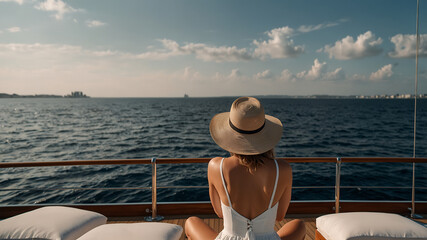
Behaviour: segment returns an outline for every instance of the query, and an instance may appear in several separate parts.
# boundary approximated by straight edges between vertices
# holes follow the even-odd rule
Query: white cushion
[[[93,228],[106,223],[107,218],[101,214],[85,210],[67,207],[52,206],[48,207],[44,207],[28,212],[0,221],[0,239],[13,239],[62,240],[74,240]]]
[[[409,219],[396,214],[368,212],[353,212],[351,213],[342,213],[325,215],[317,218],[316,223],[317,230],[328,240],[372,240],[376,239],[380,240],[393,239],[391,240],[427,239],[427,228]]]
[[[121,239],[130,240],[177,240],[181,237],[182,231],[182,227],[178,225],[166,223],[147,223],[136,223],[114,224],[108,224],[100,226],[90,231],[82,236],[77,240],[117,240]]]

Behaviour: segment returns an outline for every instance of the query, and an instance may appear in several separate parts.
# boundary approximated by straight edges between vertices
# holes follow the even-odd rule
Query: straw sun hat
[[[282,135],[282,130],[283,126],[280,120],[274,117],[265,114],[264,109],[260,102],[255,98],[251,97],[240,97],[234,101],[229,112],[220,113],[214,116],[210,123],[210,132],[212,137],[216,144],[225,150],[233,153],[245,155],[254,155],[266,152],[273,148],[279,142]]]

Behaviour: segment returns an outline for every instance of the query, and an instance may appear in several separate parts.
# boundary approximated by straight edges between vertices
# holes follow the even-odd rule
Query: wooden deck
[[[304,221],[307,229],[307,234],[305,240],[315,240],[315,222],[316,216],[298,216],[293,216],[288,217],[280,222],[276,222],[275,229],[276,231],[282,227],[286,223],[294,219],[300,219]],[[223,228],[223,220],[218,218],[216,215],[199,215],[198,217],[202,218],[207,224],[218,232],[220,232]],[[185,221],[189,216],[180,215],[180,216],[165,217],[165,219],[160,222],[176,224],[182,226],[184,230],[184,225]],[[108,223],[122,223],[143,222],[143,218],[137,217],[132,218],[109,218]],[[179,240],[186,240],[185,234],[184,232]]]
[[[307,231],[306,235],[305,240],[314,240],[316,227],[315,222],[316,217],[321,215],[302,215],[287,215],[284,221],[276,222],[275,229],[276,231],[282,227],[286,223],[292,220],[296,219],[300,219],[304,221]],[[202,218],[207,224],[218,232],[220,232],[223,228],[223,220],[219,218],[215,215],[198,215],[198,217]],[[190,216],[187,215],[177,215],[173,216],[166,216],[162,222],[176,224],[184,227],[185,220]],[[107,223],[123,223],[144,222],[143,217],[129,217],[125,218],[109,218]],[[412,219],[426,225],[427,225],[427,214],[421,214],[422,219]],[[184,232],[179,240],[185,240],[187,239]]]

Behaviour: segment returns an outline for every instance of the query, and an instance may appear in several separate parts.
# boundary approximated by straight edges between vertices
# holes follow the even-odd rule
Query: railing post
[[[424,218],[422,216],[415,213],[415,160],[413,163],[412,169],[413,167],[412,176],[412,184],[411,191],[412,189],[411,204],[411,208],[408,209],[411,211],[410,216],[411,218],[416,219],[420,219]]]
[[[152,158],[151,160],[152,170],[152,188],[151,186],[152,194],[152,216],[148,216],[144,218],[146,222],[147,221],[151,222],[154,221],[160,221],[164,219],[164,217],[162,216],[158,216],[157,213],[157,171],[156,158]]]
[[[335,213],[339,213],[340,211],[340,182],[341,162],[341,158],[339,157],[337,157],[336,170],[336,175],[335,192]]]
[[[411,204],[411,215],[410,213],[411,218],[414,218],[415,212],[415,161],[412,165],[412,169],[413,167],[412,176],[412,186],[411,191],[412,189]]]

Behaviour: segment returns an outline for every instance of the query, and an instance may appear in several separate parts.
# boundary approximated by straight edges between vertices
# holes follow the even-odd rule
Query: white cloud
[[[273,75],[269,69],[267,69],[263,71],[256,74],[255,75],[255,79],[261,80],[262,79],[269,79],[273,78]]]
[[[24,1],[25,0],[0,0],[0,2],[14,2],[20,4],[18,5],[22,5]]]
[[[239,69],[232,69],[231,73],[228,76],[229,79],[237,79],[241,77],[242,75]]]
[[[20,32],[22,31],[20,27],[10,27],[12,28],[8,28],[7,31],[11,33],[15,33]]]
[[[394,45],[394,51],[388,53],[389,56],[393,58],[406,58],[415,57],[416,49],[416,36],[407,34],[405,35],[401,34],[397,34],[391,38],[391,41]],[[419,57],[426,57],[427,55],[427,34],[421,34],[420,36],[419,49]]]
[[[124,54],[117,51],[105,50],[103,51],[91,51],[91,53],[95,56],[101,57],[112,56],[123,56]]]
[[[219,72],[216,72],[213,76],[209,77],[206,79],[204,80],[210,81],[212,80],[218,84],[230,85],[231,84],[240,84],[243,82],[247,82],[251,80],[251,78],[243,74],[242,73],[239,68],[235,68],[234,70],[233,68],[229,74],[223,74]]]
[[[159,60],[164,60],[174,56],[182,55],[182,54],[174,52],[155,51],[151,52],[147,52],[135,55],[131,54],[127,54],[127,57],[132,58],[140,59]]]
[[[173,52],[178,52],[179,50],[179,44],[175,41],[168,39],[160,39],[159,41],[162,43],[165,48],[171,50]]]
[[[377,55],[381,53],[383,49],[379,46],[382,44],[382,40],[380,37],[376,38],[374,34],[370,31],[367,32],[358,36],[356,41],[354,41],[353,37],[349,36],[346,37],[341,40],[337,41],[334,46],[326,45],[323,49],[319,49],[318,52],[325,51],[323,52],[329,53],[329,57],[338,59],[343,60],[364,58],[365,57]]]
[[[327,66],[326,62],[321,62],[317,59],[315,59],[313,64],[310,70],[307,71],[307,70],[300,72],[296,74],[296,78],[300,79],[311,80],[332,80],[343,79],[345,76],[343,71],[342,68],[338,68],[331,72],[327,72]],[[287,74],[289,76],[290,72],[284,72],[286,73],[281,72],[283,77],[283,74]]]
[[[369,79],[373,81],[377,81],[382,80],[388,78],[390,78],[393,74],[392,68],[392,64],[388,64],[379,69],[378,71],[374,72],[371,74]]]
[[[184,79],[189,80],[191,80],[196,79],[200,77],[200,73],[196,71],[194,71],[191,67],[187,67],[184,69],[184,73],[183,75]]]
[[[354,81],[366,81],[367,79],[367,77],[365,75],[361,74],[353,74],[350,78],[349,76],[349,80]]]
[[[121,57],[126,55],[120,52],[108,50],[102,51],[97,51],[89,50],[85,49],[80,46],[60,44],[42,44],[38,43],[30,44],[10,43],[8,44],[0,44],[0,56],[4,56],[12,58],[22,56],[28,56],[28,58],[35,56],[40,57],[46,57],[47,59],[58,58],[58,59],[77,56],[82,57],[93,57],[97,58],[111,56],[116,56]]]
[[[336,26],[343,22],[345,22],[348,20],[346,19],[341,19],[336,22],[332,22],[319,24],[315,25],[301,25],[298,29],[299,32],[305,33],[313,31],[316,31],[322,29],[331,27]]]
[[[285,27],[279,28],[274,29],[266,33],[271,38],[266,41],[259,42],[255,39],[252,44],[256,45],[256,49],[254,51],[254,55],[263,59],[263,58],[270,57],[274,59],[287,58],[291,57],[295,57],[304,52],[303,46],[295,46],[293,40],[289,38],[293,35],[294,30],[286,25]]]
[[[292,40],[288,38],[293,34],[293,29],[286,27],[271,30],[268,34],[271,38],[267,41],[260,42],[254,41],[254,44],[258,46],[252,53],[246,48],[239,48],[235,46],[214,46],[202,43],[188,43],[181,45],[176,41],[169,39],[158,39],[162,46],[163,47],[157,48],[150,46],[146,52],[135,54],[122,53],[124,57],[141,59],[158,60],[164,60],[172,57],[184,55],[193,55],[198,59],[205,61],[220,62],[229,62],[246,61],[256,59],[264,59],[265,57],[278,58],[294,57],[303,52],[303,46],[294,46]],[[92,27],[106,24],[98,21],[88,21],[88,26]]]
[[[326,24],[310,25],[301,25],[298,29],[299,32],[307,33],[308,32],[319,30],[325,28],[335,26],[339,24],[337,23],[328,23],[330,24]]]
[[[206,61],[224,62],[235,61],[249,60],[252,58],[245,48],[239,49],[235,46],[231,47],[222,46],[218,47],[210,46],[200,43],[194,44],[196,43],[190,43],[181,47],[180,46],[180,50],[187,54],[195,54],[197,58]]]
[[[185,53],[181,51],[180,52],[180,47],[178,43],[172,40],[166,39],[161,39],[160,41],[165,49],[158,49],[151,51],[145,52],[140,54],[134,55],[129,54],[129,57],[134,57],[138,59],[160,60],[162,60],[167,59],[174,56],[184,55]]]
[[[205,44],[199,43],[189,43],[185,45],[181,46],[175,41],[167,39],[158,40],[163,44],[164,49],[160,49],[136,55],[138,59],[153,59],[155,60],[166,59],[170,57],[182,55],[188,55],[193,54],[199,59],[205,61],[226,62],[235,61],[250,60],[252,57],[245,48],[238,49],[236,46],[230,47],[223,46],[219,47],[211,46]]]
[[[284,69],[281,73],[281,74],[279,78],[281,80],[286,81],[290,81],[294,82],[296,81],[296,77],[290,70],[286,69]]]
[[[78,10],[73,8],[61,0],[47,0],[45,1],[40,3],[34,6],[36,9],[44,11],[56,12],[53,16],[58,20],[64,19],[63,18],[64,14],[78,11]]]
[[[332,80],[337,80],[344,79],[345,77],[345,75],[342,69],[343,68],[339,68],[335,69],[335,70],[331,72],[327,72],[324,77],[325,79]]]
[[[86,20],[86,25],[89,27],[93,28],[94,27],[98,27],[106,25],[106,23],[96,20],[88,20],[87,22]]]
[[[318,59],[315,59],[312,67],[308,72],[303,74],[305,78],[311,80],[320,78],[320,76],[324,74],[326,70],[326,62],[321,63]]]

